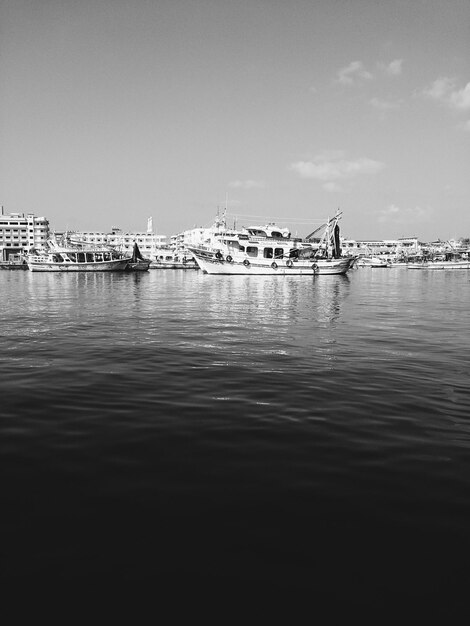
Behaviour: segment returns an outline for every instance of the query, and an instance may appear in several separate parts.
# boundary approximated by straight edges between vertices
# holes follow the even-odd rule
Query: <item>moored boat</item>
[[[192,255],[190,256],[169,250],[165,250],[156,255],[154,260],[151,261],[150,265],[150,269],[185,269],[183,270],[192,269],[199,269],[199,267]]]
[[[27,270],[28,266],[25,260],[20,262],[10,261],[1,261],[0,264],[0,270]]]
[[[50,238],[43,250],[30,250],[26,257],[29,270],[33,272],[85,272],[124,271],[131,259],[121,254],[108,246],[98,247],[81,243],[74,243],[66,238],[60,243],[54,238]]]
[[[408,269],[419,270],[470,270],[470,260],[449,260],[439,261],[425,260],[425,261],[414,263],[408,263],[407,266]]]
[[[134,242],[133,253],[131,259],[127,262],[126,270],[131,271],[148,271],[150,266],[151,260],[143,257],[138,246],[137,242]]]
[[[367,257],[365,256],[358,258],[357,263],[356,262],[357,267],[383,268],[390,267],[390,262],[386,259],[382,259],[378,257]]]
[[[208,245],[189,248],[202,271],[209,274],[238,275],[329,275],[346,274],[356,261],[356,257],[341,256],[338,222],[342,214],[338,212],[335,216],[304,239],[292,237],[288,229],[280,228],[272,222],[264,226],[249,227],[239,230],[218,231]]]

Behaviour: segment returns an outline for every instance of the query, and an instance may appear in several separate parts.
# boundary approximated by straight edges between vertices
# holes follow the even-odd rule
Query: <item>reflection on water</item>
[[[210,276],[200,286],[200,293],[203,304],[199,311],[205,325],[197,335],[188,337],[188,346],[192,349],[194,345],[229,352],[232,361],[238,359],[242,363],[250,357],[272,353],[293,355],[299,357],[303,351],[314,348],[318,344],[331,342],[336,322],[340,319],[342,307],[349,293],[350,285],[348,278],[343,276],[331,277],[326,280],[293,277],[273,281],[271,277],[238,277],[227,281],[226,277]],[[188,315],[193,315],[191,302]]]
[[[333,276],[324,281],[324,277],[282,277],[278,280],[268,276],[247,277],[241,276],[227,281],[226,277],[214,276],[207,276],[201,288],[208,300],[209,314],[219,317],[225,317],[230,313],[239,318],[246,319],[255,319],[259,322],[273,323],[280,319],[294,322],[300,317],[312,317],[302,313],[305,309],[318,313],[319,317],[327,321],[339,315],[341,303],[348,294],[349,280],[347,276]]]

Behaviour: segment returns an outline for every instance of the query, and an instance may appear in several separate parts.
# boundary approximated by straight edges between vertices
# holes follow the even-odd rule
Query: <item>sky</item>
[[[423,242],[470,236],[470,0],[109,0],[0,0],[0,199],[4,212],[32,213],[48,218],[53,229],[110,231],[115,226],[127,231],[146,230],[149,216],[157,233],[169,235],[198,226],[209,226],[226,206],[229,223],[239,226],[276,221],[301,237],[338,210],[342,210],[342,236],[360,239],[390,239],[417,235]]]

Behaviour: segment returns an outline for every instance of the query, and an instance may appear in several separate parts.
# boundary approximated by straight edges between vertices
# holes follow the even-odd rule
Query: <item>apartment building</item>
[[[169,247],[166,235],[159,235],[154,232],[152,218],[148,218],[147,231],[141,231],[125,232],[121,229],[117,227],[113,227],[110,232],[106,233],[97,231],[77,231],[73,233],[74,237],[81,241],[96,245],[101,245],[106,244],[117,248],[125,253],[132,254],[134,243],[138,244],[141,253],[144,257],[154,259],[162,251]]]
[[[11,261],[17,261],[23,252],[33,247],[43,247],[49,235],[49,221],[44,217],[37,217],[33,214],[16,213],[4,214],[2,206],[0,218],[0,261],[6,262]]]

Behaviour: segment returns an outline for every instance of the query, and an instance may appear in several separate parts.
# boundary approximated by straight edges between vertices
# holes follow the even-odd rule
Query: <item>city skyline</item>
[[[117,1],[2,0],[0,7],[0,201],[6,212],[43,214],[58,229],[110,231],[112,227],[144,231],[151,216],[156,233],[171,235],[197,226],[207,226],[226,204],[229,215],[238,215],[240,225],[251,216],[282,221],[304,234],[338,209],[343,210],[342,234],[349,238],[382,239],[416,236],[426,241],[470,236],[470,185],[468,173],[470,139],[469,2],[458,0],[443,3],[433,0],[375,2],[371,0],[307,2],[199,0]]]

